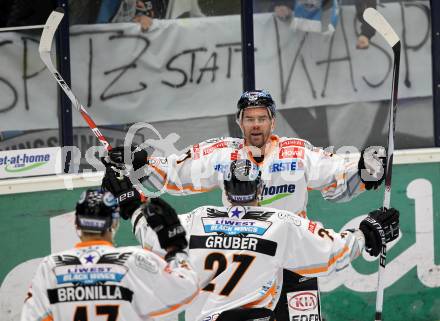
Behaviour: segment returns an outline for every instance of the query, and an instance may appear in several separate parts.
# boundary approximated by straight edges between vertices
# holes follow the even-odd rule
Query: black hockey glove
[[[145,207],[144,212],[148,225],[156,232],[161,247],[166,250],[171,247],[175,248],[174,253],[167,253],[166,259],[177,251],[183,251],[187,246],[186,234],[185,230],[181,224],[176,212],[170,205],[160,198],[152,198],[147,206]]]
[[[119,170],[125,168],[125,165],[130,163],[124,157],[125,152],[124,149],[129,147],[123,146],[119,146],[114,148],[108,152],[108,156],[101,158],[101,160],[106,167],[116,166]],[[135,171],[138,169],[143,167],[147,162],[148,153],[144,149],[136,150],[137,146],[132,145],[129,153],[131,157],[131,163]]]
[[[387,157],[385,148],[378,146],[370,146],[362,151],[358,164],[358,171],[359,175],[367,190],[376,189],[381,185],[385,178],[386,167]]]
[[[107,167],[102,183],[102,187],[106,190],[111,192],[118,200],[119,205],[120,209],[120,216],[124,219],[130,219],[134,211],[145,201],[145,197],[141,196],[137,190],[133,186],[129,178],[114,171],[111,167]]]
[[[399,236],[399,211],[393,208],[387,209],[380,208],[380,209],[370,212],[368,216],[361,221],[359,228],[363,233],[365,238],[365,250],[372,256],[378,256],[380,253],[383,245],[395,239]]]

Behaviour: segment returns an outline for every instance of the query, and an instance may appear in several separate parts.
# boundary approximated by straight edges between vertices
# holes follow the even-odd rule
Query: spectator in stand
[[[361,23],[361,32],[357,39],[356,48],[359,49],[368,49],[370,40],[374,35],[376,31],[364,21],[363,17],[363,13],[365,9],[370,7],[375,8],[377,4],[375,0],[356,0],[356,13],[357,17]]]
[[[9,14],[11,10],[11,7],[14,1],[12,0],[4,0],[0,2],[0,28],[3,28],[7,26],[8,18],[9,18]]]
[[[45,24],[47,18],[51,12],[56,6],[53,1],[45,0],[36,1],[22,0],[14,0],[10,1],[9,12],[6,25],[8,27],[26,26],[33,25],[40,25]],[[5,4],[2,4],[2,9],[4,9]]]
[[[96,21],[96,23],[105,23],[112,22],[116,23],[121,22],[136,22],[140,24],[142,31],[147,31],[151,26],[154,18],[163,18],[164,15],[160,16],[164,11],[167,4],[166,0],[147,1],[141,0],[101,0],[101,4]]]

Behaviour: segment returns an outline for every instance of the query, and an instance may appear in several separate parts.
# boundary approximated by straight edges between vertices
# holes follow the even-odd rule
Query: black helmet
[[[78,228],[84,231],[99,233],[110,229],[112,225],[113,219],[119,219],[119,209],[116,198],[110,193],[99,188],[97,189],[88,189],[82,193],[77,203],[75,215]]]
[[[252,91],[247,91],[242,94],[237,104],[238,112],[237,110],[236,118],[239,119],[243,110],[247,108],[257,107],[261,107],[261,106],[269,108],[271,118],[275,117],[276,112],[276,108],[275,103],[270,94],[267,90],[254,90]]]
[[[249,159],[242,159],[231,162],[229,170],[225,175],[224,184],[226,195],[229,201],[235,203],[247,203],[256,200],[258,197],[260,182],[260,173],[256,167],[253,167]]]

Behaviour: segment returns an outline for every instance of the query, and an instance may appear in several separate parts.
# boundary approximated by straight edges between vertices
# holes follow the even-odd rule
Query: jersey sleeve
[[[354,160],[349,160],[337,154],[333,154],[322,149],[314,147],[309,143],[306,143],[305,154],[308,169],[306,175],[309,189],[319,190],[325,199],[338,202],[348,201],[365,190],[364,185],[361,181],[357,170],[358,159]]]
[[[172,155],[165,157],[150,157],[148,160],[148,178],[147,183],[151,184],[154,189],[177,195],[184,195],[196,193],[206,192],[220,186],[223,181],[220,174],[222,169],[220,160],[225,155],[222,151],[230,147],[232,143],[221,139],[212,139],[201,143],[193,145],[187,148],[186,152],[180,155]]]
[[[342,270],[349,265],[349,263],[360,255],[365,245],[365,240],[362,232],[358,230],[338,233],[330,229],[326,229],[319,223],[298,217],[288,217],[287,219],[292,221],[285,225],[288,230],[285,245],[286,246],[282,260],[283,267],[301,275],[315,277],[328,275],[336,271]]]
[[[21,318],[22,321],[29,321],[52,320],[52,312],[47,294],[47,288],[50,283],[49,280],[49,269],[47,263],[48,258],[45,258],[38,268],[33,278],[29,289],[22,309]]]
[[[158,318],[178,311],[187,304],[191,302],[198,292],[198,279],[196,274],[188,262],[187,255],[182,253],[177,255],[173,260],[167,262],[157,255],[146,250],[139,250],[134,253],[129,264],[136,286],[134,299],[134,303],[141,312],[142,315],[147,315],[152,318]]]

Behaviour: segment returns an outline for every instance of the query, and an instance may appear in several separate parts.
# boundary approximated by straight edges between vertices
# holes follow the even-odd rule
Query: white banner
[[[0,151],[0,179],[7,178],[12,178],[34,176],[58,174],[61,173],[61,147],[53,147],[49,148],[44,148],[26,149],[6,151]]]
[[[242,86],[240,16],[215,17],[172,20],[155,20],[150,32],[141,33],[137,24],[114,24],[75,26],[71,28],[72,87],[79,100],[86,105],[97,125],[129,123],[139,121],[155,122],[159,121],[216,116],[234,113]],[[354,6],[342,6],[341,18],[334,36],[294,31],[290,22],[278,20],[271,13],[254,15],[256,82],[258,88],[268,88],[273,95],[279,109],[340,104],[364,101],[388,100],[391,95],[392,52],[380,35],[375,35],[368,50],[355,50],[357,26]],[[56,84],[38,57],[38,38],[3,32],[0,36],[0,130],[57,128],[58,124],[56,107],[57,103]],[[389,3],[379,9],[402,39],[402,46],[399,98],[432,96],[429,9],[424,1],[401,4]],[[84,125],[84,120],[74,111],[74,125]]]

